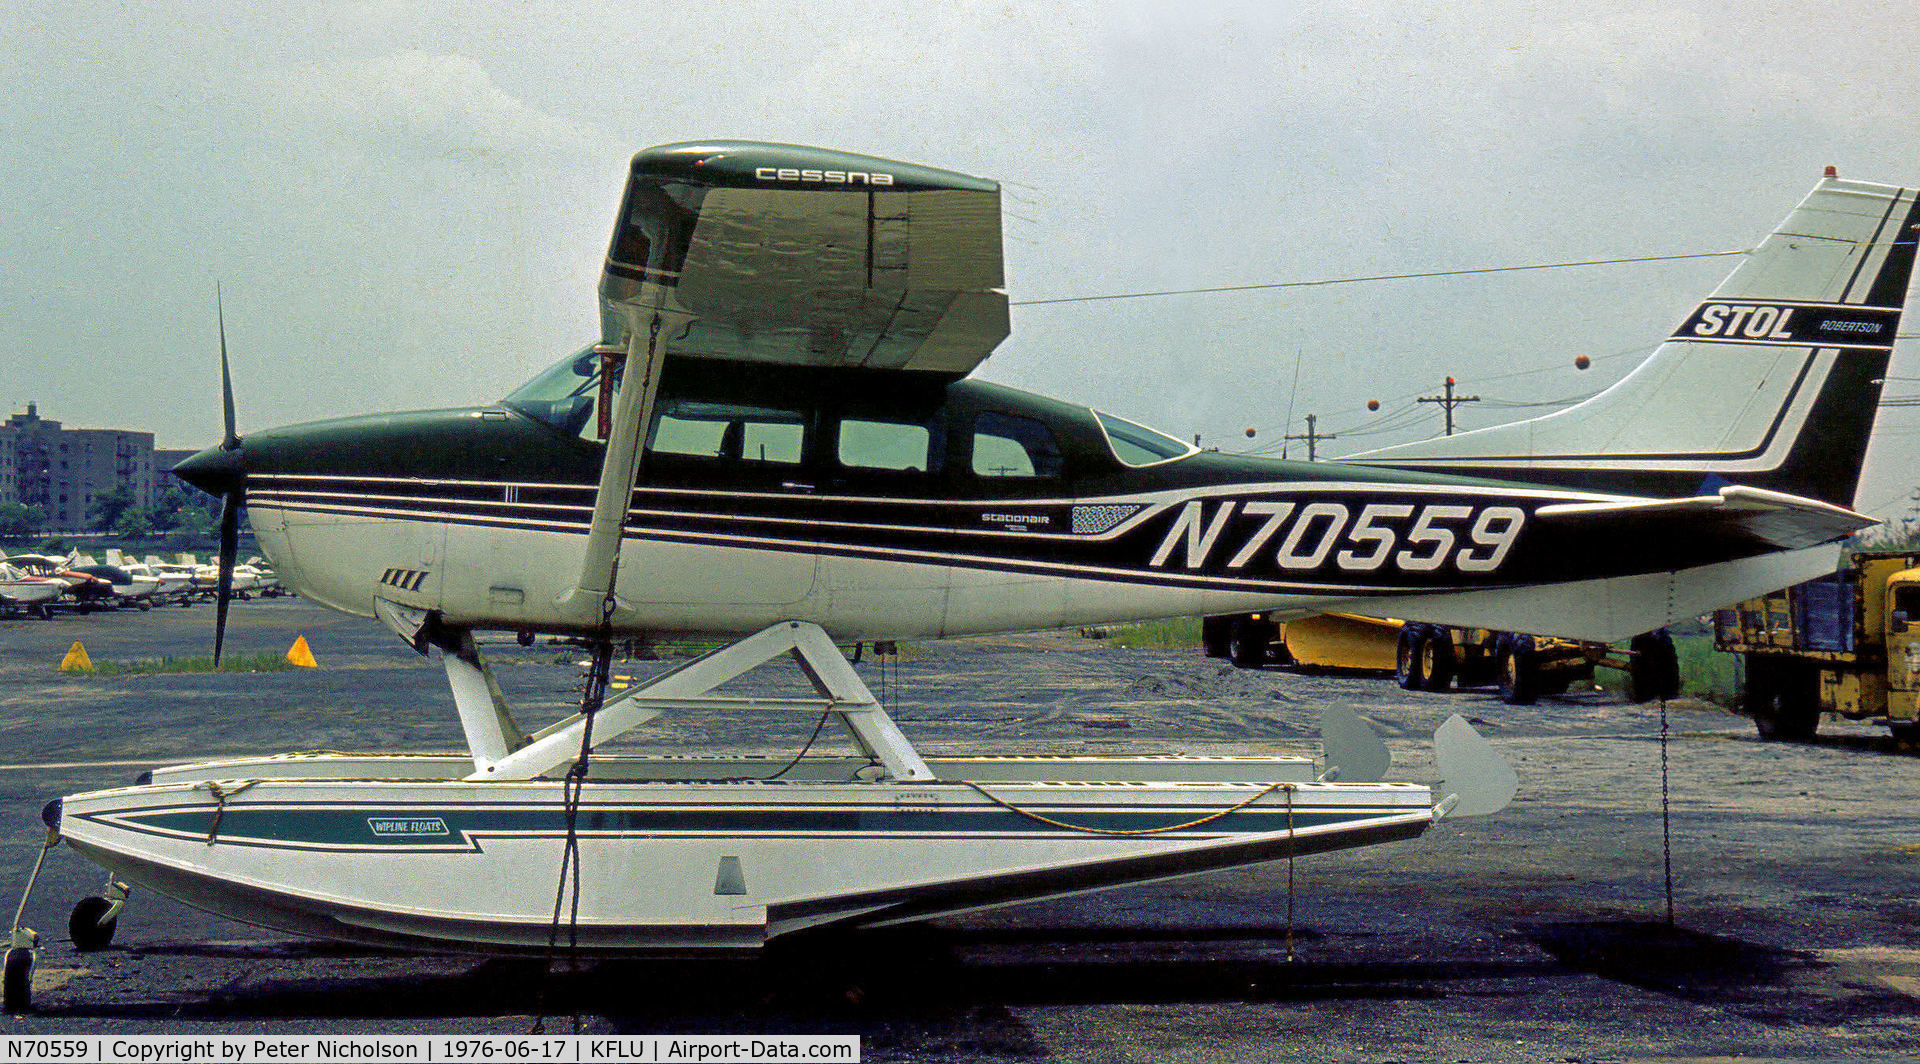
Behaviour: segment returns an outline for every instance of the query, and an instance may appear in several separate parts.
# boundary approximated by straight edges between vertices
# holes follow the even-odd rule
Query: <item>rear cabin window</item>
[[[989,412],[980,414],[975,420],[972,444],[971,468],[975,475],[986,478],[1049,478],[1059,476],[1064,463],[1060,447],[1048,426],[1030,418]]]
[[[801,412],[768,407],[680,401],[668,401],[656,416],[648,445],[651,453],[783,465],[798,465],[804,456],[805,422]]]
[[[931,471],[932,434],[926,426],[918,423],[883,421],[846,418],[839,425],[837,458],[842,466],[851,469],[916,472]]]

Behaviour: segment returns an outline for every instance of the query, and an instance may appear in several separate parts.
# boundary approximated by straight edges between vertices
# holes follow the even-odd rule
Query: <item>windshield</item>
[[[571,435],[586,435],[595,412],[599,391],[598,358],[591,345],[561,360],[509,394],[503,401],[504,405]]]
[[[1105,432],[1112,451],[1119,460],[1130,466],[1143,466],[1183,458],[1198,451],[1195,447],[1160,432],[1097,410],[1092,412]]]

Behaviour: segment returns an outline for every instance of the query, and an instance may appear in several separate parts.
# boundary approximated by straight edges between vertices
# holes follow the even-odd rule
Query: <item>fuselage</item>
[[[1605,578],[1723,561],[1769,550],[1731,526],[1560,521],[1538,517],[1543,505],[1616,500],[1621,496],[1335,463],[1299,463],[1200,452],[1170,437],[1092,410],[983,382],[928,375],[755,366],[686,360],[667,363],[623,537],[613,627],[620,633],[740,634],[786,619],[812,620],[842,639],[934,637],[1261,609],[1297,615],[1344,607],[1389,612],[1389,598]],[[592,361],[585,352],[560,363],[501,402],[478,408],[383,414],[249,433],[239,453],[253,529],[284,582],[304,596],[353,614],[373,615],[375,598],[434,612],[456,627],[579,631],[582,619],[562,604],[578,577],[604,451]]]

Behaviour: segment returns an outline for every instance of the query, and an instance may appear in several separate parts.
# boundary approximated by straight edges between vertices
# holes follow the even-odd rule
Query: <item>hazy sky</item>
[[[1209,3],[676,4],[568,2],[119,2],[0,5],[0,403],[77,426],[151,429],[162,446],[200,446],[219,438],[214,282],[223,285],[241,430],[351,413],[487,401],[596,334],[594,288],[629,156],[649,144],[721,136],[817,144],[960,170],[1004,181],[1009,294],[1022,299],[1744,249],[1758,242],[1832,163],[1847,177],[1920,183],[1920,26],[1902,5],[1618,1],[1582,14],[1570,3]],[[1315,412],[1336,454],[1439,432],[1436,409],[1411,403],[1450,374],[1488,401],[1459,414],[1472,427],[1542,412],[1510,405],[1584,395],[1620,376],[1666,335],[1735,261],[1705,260],[1014,309],[1014,334],[981,371],[987,378],[1102,407],[1228,449],[1266,448]],[[1900,514],[1920,477],[1920,410],[1883,411],[1860,507]],[[1907,342],[1891,373],[1920,378],[1920,354]],[[1920,382],[1894,381],[1889,394],[1920,394]]]

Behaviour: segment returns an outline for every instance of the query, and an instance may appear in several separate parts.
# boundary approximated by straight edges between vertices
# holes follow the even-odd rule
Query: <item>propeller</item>
[[[219,330],[224,429],[219,449],[233,457],[236,475],[223,496],[216,589],[216,626],[213,659],[216,668],[221,658],[232,589],[233,573],[237,558],[240,509],[244,503],[245,487],[244,468],[237,459],[241,442],[236,430],[236,421],[221,294],[217,283],[216,295]]]

